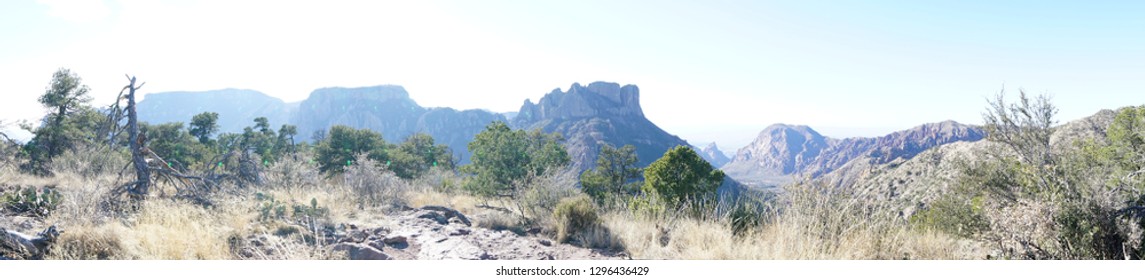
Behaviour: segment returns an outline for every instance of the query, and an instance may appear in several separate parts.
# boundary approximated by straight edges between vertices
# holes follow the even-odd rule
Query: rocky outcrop
[[[575,167],[584,170],[593,167],[601,145],[606,143],[616,147],[627,145],[635,146],[640,165],[645,166],[659,158],[668,150],[679,145],[690,146],[687,142],[674,135],[669,134],[654,124],[645,117],[639,104],[639,89],[634,85],[621,86],[615,83],[595,82],[585,86],[574,84],[566,91],[555,89],[536,103],[526,100],[511,123],[515,128],[526,129],[540,129],[547,133],[557,132],[566,138],[565,144]]]
[[[582,248],[566,244],[559,244],[535,231],[520,235],[508,230],[494,230],[474,226],[464,214],[451,208],[439,206],[427,206],[419,208],[404,210],[389,216],[387,221],[377,226],[361,227],[354,225],[341,225],[335,228],[318,230],[320,237],[305,237],[300,239],[325,244],[332,258],[358,260],[532,260],[618,259],[625,258],[623,253],[596,249]],[[292,244],[283,244],[284,240],[299,240],[294,238],[263,234],[248,237],[245,241],[235,242],[240,245],[236,249],[241,258],[262,259],[275,259],[287,253]],[[302,231],[287,231],[292,235]]]
[[[984,138],[985,134],[982,129],[949,121],[932,123],[874,138],[849,138],[840,140],[824,137],[806,126],[772,125],[765,129],[753,143],[737,152],[733,160],[722,168],[728,175],[750,185],[763,186],[773,186],[788,182],[797,177],[816,178],[835,170],[856,159],[863,158],[874,164],[884,164],[899,159],[909,159],[928,149],[945,144],[962,141],[977,141]]]
[[[598,117],[609,118],[644,118],[643,112],[639,104],[639,89],[634,85],[626,85],[622,87],[617,83],[595,82],[585,87],[575,82],[566,93],[557,88],[542,98],[537,104],[532,104],[528,99],[518,112],[518,118],[514,119],[515,123],[526,124],[548,119],[557,120],[569,120]]]
[[[472,226],[464,215],[449,208],[437,206],[428,206],[408,211],[395,220],[387,231],[386,237],[381,239],[388,246],[382,251],[404,251],[399,254],[416,259],[510,259],[514,260],[579,259],[614,259],[621,258],[618,253],[577,247],[565,244],[558,244],[543,236],[526,234],[524,237],[508,230],[493,230]]]

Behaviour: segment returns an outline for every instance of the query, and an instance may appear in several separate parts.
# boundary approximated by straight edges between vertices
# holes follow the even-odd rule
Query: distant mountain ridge
[[[398,142],[415,133],[426,133],[432,136],[436,142],[448,145],[463,164],[468,162],[469,153],[466,147],[469,141],[488,124],[494,121],[507,121],[502,115],[484,110],[474,109],[460,111],[450,108],[424,108],[411,99],[403,87],[394,85],[379,86],[352,88],[335,87],[316,89],[307,99],[300,103],[297,111],[292,120],[305,135],[337,125],[345,125],[357,128],[367,128],[381,133],[387,141]]]
[[[694,147],[698,154],[707,161],[714,167],[719,168],[731,161],[717,146],[715,142],[709,144],[702,148]]]
[[[424,108],[411,99],[403,87],[392,85],[353,88],[331,87],[314,90],[308,98],[298,103],[286,103],[281,100],[253,90],[230,89],[196,92],[168,92],[148,94],[139,104],[140,120],[152,123],[181,122],[187,124],[195,114],[206,112],[219,112],[220,132],[241,132],[243,128],[254,124],[253,119],[257,117],[267,117],[274,129],[283,124],[298,125],[299,139],[309,139],[315,131],[325,130],[334,125],[345,125],[361,129],[366,128],[379,132],[388,142],[400,142],[413,133],[422,132],[433,136],[436,142],[449,145],[461,163],[468,162],[469,154],[466,148],[467,143],[491,121],[507,121],[502,115],[477,109],[460,111],[449,108]]]
[[[984,139],[980,141],[958,141],[940,145],[924,151],[910,158],[897,158],[887,161],[867,155],[854,160],[814,180],[828,187],[850,188],[872,200],[889,202],[900,210],[904,217],[909,216],[920,207],[924,207],[956,186],[962,164],[983,160],[989,152],[996,153],[1008,153],[1009,149],[1002,144]],[[1099,140],[1105,138],[1106,130],[1116,116],[1113,110],[1101,110],[1093,115],[1064,123],[1054,127],[1050,142],[1055,150],[1070,149],[1075,141],[1086,139]]]
[[[867,156],[877,165],[902,158],[908,159],[927,149],[949,143],[961,141],[977,141],[983,139],[986,133],[979,128],[950,121],[936,123],[931,123],[879,137],[864,137],[848,138],[840,140],[824,137],[809,127],[781,124],[772,125],[762,131],[755,141],[738,151],[733,159],[722,168],[729,176],[746,183],[764,186],[779,185],[790,181],[795,177],[804,176],[813,178],[821,176],[841,167],[854,159]]]
[[[175,92],[150,94],[140,104],[142,120],[154,123],[173,122],[188,123],[193,115],[204,112],[216,112],[220,114],[221,131],[238,133],[244,127],[253,125],[253,118],[266,116],[274,127],[287,123],[297,125],[300,139],[309,139],[313,133],[337,124],[378,131],[387,141],[397,142],[414,133],[422,132],[433,136],[437,142],[449,145],[461,163],[468,163],[468,142],[491,122],[504,121],[519,129],[540,129],[546,132],[560,132],[565,139],[574,167],[583,171],[594,166],[600,146],[607,143],[617,147],[629,144],[635,146],[640,166],[646,166],[675,146],[692,146],[684,140],[663,130],[646,118],[639,103],[638,86],[604,82],[596,82],[583,86],[576,82],[565,91],[555,89],[535,103],[526,99],[518,112],[498,113],[476,109],[459,111],[451,108],[425,108],[416,103],[402,86],[384,85],[357,88],[331,87],[316,89],[303,101],[291,105],[256,91],[244,90],[225,90],[201,92]],[[704,154],[703,149],[696,149],[697,153]],[[153,114],[143,114],[144,110]]]
[[[222,89],[205,91],[185,91],[154,93],[147,94],[138,104],[138,113],[141,120],[155,124],[171,122],[181,122],[188,125],[194,115],[204,112],[215,112],[219,114],[218,123],[222,132],[241,132],[244,127],[253,126],[255,117],[266,117],[273,126],[287,123],[292,113],[297,109],[298,103],[287,103],[277,98],[269,96],[259,91],[244,89]]]

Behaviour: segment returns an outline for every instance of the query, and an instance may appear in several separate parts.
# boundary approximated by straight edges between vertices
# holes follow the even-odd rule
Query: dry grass
[[[541,177],[521,192],[523,201],[483,200],[457,191],[450,186],[460,182],[456,175],[440,172],[413,182],[394,182],[383,173],[359,169],[349,177],[322,178],[310,164],[286,162],[268,168],[266,185],[242,189],[231,188],[210,197],[209,207],[178,199],[156,196],[127,211],[109,206],[108,191],[123,181],[105,167],[118,162],[116,157],[89,158],[73,153],[62,158],[66,161],[107,161],[83,164],[58,162],[55,176],[47,178],[19,174],[12,165],[0,166],[0,181],[15,185],[56,186],[64,198],[62,204],[43,224],[58,224],[64,231],[56,248],[47,258],[55,259],[338,259],[326,248],[306,243],[302,234],[281,234],[281,228],[297,227],[292,220],[260,219],[258,192],[286,205],[309,205],[312,200],[329,211],[316,222],[326,225],[351,224],[368,227],[386,225],[395,204],[413,207],[439,205],[453,208],[469,216],[478,227],[522,231],[524,227],[542,227],[545,235],[556,235],[551,202],[581,193],[574,187],[576,177],[564,173]],[[847,195],[798,187],[781,195],[782,211],[760,213],[764,222],[740,235],[733,234],[729,218],[714,214],[698,218],[683,212],[654,215],[630,212],[626,206],[599,207],[600,226],[590,228],[580,237],[582,246],[623,250],[636,259],[960,259],[984,257],[977,244],[936,232],[914,229],[895,217],[868,211],[870,206]],[[235,244],[252,239],[258,239],[264,249],[239,255]]]
[[[640,259],[819,259],[961,259],[980,258],[985,255],[976,255],[976,247],[968,241],[956,239],[941,233],[930,231],[922,232],[903,227],[887,229],[862,228],[851,231],[834,240],[828,240],[807,231],[807,221],[781,219],[745,236],[735,237],[726,222],[689,219],[667,220],[641,218],[614,212],[604,216],[605,224],[633,257]]]
[[[637,215],[623,210],[609,212],[603,216],[605,224],[633,257],[641,259],[971,259],[984,257],[980,244],[934,231],[916,229],[900,219],[848,193],[801,185],[792,185],[779,198],[779,210],[761,213],[764,223],[738,236],[733,233],[731,222],[727,216],[699,219],[681,215]]]

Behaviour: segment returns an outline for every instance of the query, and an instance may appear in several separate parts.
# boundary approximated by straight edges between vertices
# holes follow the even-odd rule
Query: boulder
[[[387,260],[391,259],[390,257],[377,248],[356,243],[349,243],[346,242],[337,244],[332,247],[332,250],[346,252],[348,259],[353,260]]]

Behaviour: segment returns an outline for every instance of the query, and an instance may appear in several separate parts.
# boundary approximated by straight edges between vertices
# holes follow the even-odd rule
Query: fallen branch
[[[18,232],[0,228],[0,259],[29,259],[34,260],[43,258],[51,247],[56,241],[61,232],[57,230],[55,225],[52,225],[34,237]]]

